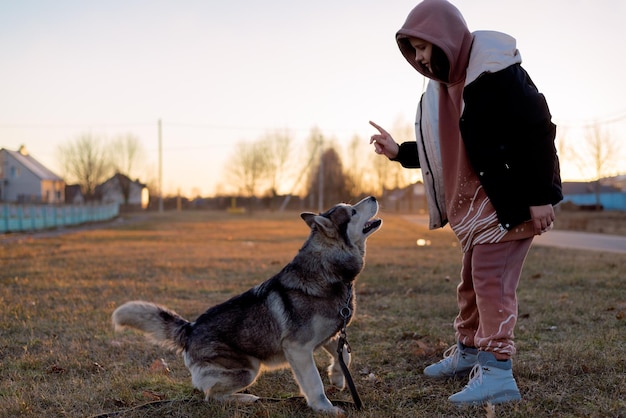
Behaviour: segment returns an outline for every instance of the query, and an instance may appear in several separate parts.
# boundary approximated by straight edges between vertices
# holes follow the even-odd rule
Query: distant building
[[[146,185],[137,180],[133,181],[125,175],[118,173],[103,183],[97,186],[94,194],[96,198],[105,203],[118,203],[124,207],[128,208],[143,209],[147,209],[149,202],[149,191]]]
[[[70,204],[81,204],[85,203],[85,197],[81,190],[81,186],[77,184],[73,185],[65,185],[65,203]]]
[[[598,208],[606,210],[611,210],[626,211],[626,192],[616,186],[616,182],[608,182],[608,185],[604,178],[599,182],[564,182],[563,187],[564,203],[568,202],[582,208]]]
[[[424,183],[418,182],[408,186],[391,190],[384,190],[381,200],[383,205],[387,210],[399,212],[416,213],[426,213],[427,207]]]
[[[64,203],[65,183],[63,179],[44,166],[29,154],[23,144],[18,151],[13,151],[2,148],[0,152],[0,201],[22,203]]]
[[[603,184],[612,186],[622,191],[622,192],[626,192],[626,175],[619,175],[614,177],[609,177],[602,180]]]

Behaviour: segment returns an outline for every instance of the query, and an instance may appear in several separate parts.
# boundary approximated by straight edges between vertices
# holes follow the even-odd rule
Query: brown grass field
[[[122,220],[70,233],[39,236],[25,235],[0,236],[0,417],[317,417],[306,408],[289,370],[265,373],[249,391],[268,399],[253,405],[205,402],[201,393],[193,389],[181,357],[149,343],[142,336],[130,331],[114,333],[109,319],[114,308],[130,299],[143,299],[165,304],[191,320],[208,308],[272,276],[295,255],[309,232],[297,213],[240,215],[211,212],[171,212],[143,215],[131,222]],[[330,399],[346,409],[348,417],[454,417],[477,416],[518,417],[626,417],[626,255],[532,247],[519,288],[519,319],[516,331],[518,352],[513,365],[523,401],[497,406],[490,412],[481,407],[456,408],[446,398],[463,388],[465,380],[434,381],[423,377],[422,368],[439,358],[453,341],[452,320],[456,313],[455,293],[461,256],[454,236],[447,230],[431,231],[398,215],[381,212],[384,227],[369,239],[366,266],[356,285],[358,309],[347,334],[353,351],[352,374],[365,407],[360,412],[353,409],[349,392],[327,389]],[[323,373],[327,365],[326,356],[320,353],[317,364]],[[420,238],[428,245],[415,245]]]

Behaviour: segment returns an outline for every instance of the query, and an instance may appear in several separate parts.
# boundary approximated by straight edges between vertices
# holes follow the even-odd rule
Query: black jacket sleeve
[[[562,198],[558,159],[554,142],[557,127],[551,122],[551,115],[545,98],[538,90],[528,75],[520,65],[516,64],[495,73],[486,73],[465,87],[463,96],[466,105],[459,125],[470,161],[495,208],[502,224],[508,229],[530,218],[529,206],[557,204]]]
[[[397,156],[390,160],[399,162],[403,167],[408,168],[420,168],[417,146],[417,144],[414,140],[409,142],[405,142],[399,145],[399,151]]]

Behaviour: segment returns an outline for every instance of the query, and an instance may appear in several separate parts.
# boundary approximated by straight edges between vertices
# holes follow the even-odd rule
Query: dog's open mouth
[[[365,223],[362,233],[366,234],[372,230],[378,228],[381,224],[381,219],[376,218],[368,221]]]

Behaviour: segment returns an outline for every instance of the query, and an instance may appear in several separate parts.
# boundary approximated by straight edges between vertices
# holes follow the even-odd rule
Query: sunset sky
[[[145,163],[154,173],[158,161],[157,120],[163,120],[163,181],[165,192],[213,194],[224,184],[223,169],[238,142],[255,140],[276,129],[289,130],[299,142],[304,140],[315,126],[326,136],[346,143],[356,134],[366,141],[373,132],[368,123],[370,119],[390,128],[398,120],[412,121],[424,81],[399,53],[394,37],[416,0],[320,0],[313,2],[286,0],[197,1],[145,0],[70,1],[66,0],[0,0],[0,148],[16,150],[24,143],[32,155],[57,173],[63,174],[55,159],[57,147],[87,133],[108,138],[129,133],[139,137],[147,152]],[[584,126],[600,120],[611,134],[626,139],[626,53],[626,1],[617,0],[451,0],[464,15],[471,30],[491,29],[509,33],[517,39],[524,66],[548,100],[555,122],[567,133],[566,145],[576,148]],[[563,178],[570,181],[584,177],[573,164],[563,161]],[[413,138],[395,138],[399,142]]]

